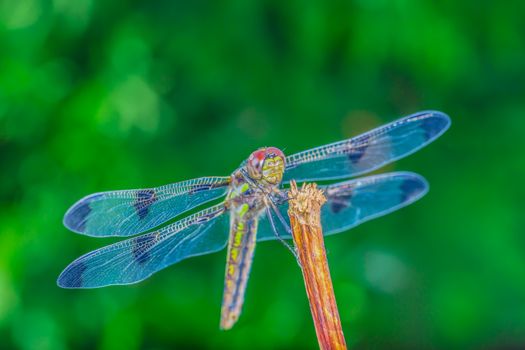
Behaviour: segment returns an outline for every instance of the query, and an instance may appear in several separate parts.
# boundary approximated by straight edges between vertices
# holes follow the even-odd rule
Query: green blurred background
[[[77,256],[113,241],[75,235],[61,226],[62,215],[76,199],[96,191],[155,186],[201,176],[228,174],[255,149],[263,145],[282,147],[288,154],[348,137],[421,109],[439,109],[451,115],[453,127],[433,145],[383,170],[411,170],[423,174],[431,184],[431,192],[415,205],[326,240],[334,285],[348,345],[359,348],[488,348],[525,346],[525,188],[522,183],[525,176],[525,3],[521,1],[350,1],[346,2],[216,1],[181,1],[7,0],[0,3],[0,348],[41,349],[318,348],[300,271],[290,254],[278,241],[258,245],[242,318],[229,333],[218,330],[225,252],[186,260],[137,285],[89,290],[62,290],[54,284],[60,271]]]

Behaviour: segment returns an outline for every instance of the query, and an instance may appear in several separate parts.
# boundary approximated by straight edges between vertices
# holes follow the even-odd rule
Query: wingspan
[[[147,231],[197,206],[225,195],[230,181],[230,177],[204,177],[167,185],[156,188],[115,191],[96,193],[83,198],[73,205],[66,213],[64,219],[64,225],[71,230],[78,233],[96,237],[111,236],[128,236]]]
[[[225,214],[225,207],[221,204],[201,211],[159,230],[113,244],[91,252],[73,261],[59,276],[57,283],[62,288],[94,288],[112,285],[132,284],[147,278],[157,271],[191,256],[202,255],[223,249],[227,242],[229,231],[229,216]]]
[[[430,143],[444,133],[450,125],[450,119],[445,113],[434,111],[425,111],[408,116],[353,138],[312,149],[288,156],[286,160],[286,168],[283,183],[293,180],[302,181],[329,180],[347,178],[366,173],[379,168],[389,163],[413,153]]]
[[[428,185],[425,179],[418,174],[407,172],[396,172],[362,178],[320,187],[324,192],[327,202],[321,207],[321,219],[324,235],[330,235],[345,231],[362,223],[387,214],[413,203],[425,195],[428,190]],[[265,216],[260,219],[258,235],[258,241],[277,239],[269,219]],[[287,219],[288,204],[285,199],[278,203],[279,211],[283,217]],[[292,236],[284,230],[278,234],[283,238],[288,239]]]

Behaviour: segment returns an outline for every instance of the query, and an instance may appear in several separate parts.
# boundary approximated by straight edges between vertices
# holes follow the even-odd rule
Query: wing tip
[[[416,173],[410,172],[403,172],[398,174],[403,178],[403,182],[401,183],[400,188],[403,192],[403,198],[402,202],[406,204],[412,203],[418,200],[428,193],[429,188],[429,184],[427,180],[421,175]]]
[[[94,254],[99,250],[95,250],[84,255],[78,258],[68,265],[59,275],[56,282],[57,286],[64,289],[95,289],[115,285],[123,285],[134,284],[142,280],[127,282],[121,282],[96,284],[91,280],[85,280],[85,273],[88,268],[86,262],[86,258]]]
[[[83,283],[82,276],[87,267],[83,261],[79,258],[66,267],[61,273],[57,279],[57,285],[62,288],[70,289],[74,289],[83,288]]]
[[[401,180],[400,189],[404,192],[404,197],[402,202],[406,205],[413,203],[428,193],[429,187],[429,182],[421,175],[417,173],[408,171],[398,171],[394,172],[390,172],[373,175],[362,178],[360,179],[370,179],[374,181],[382,181],[390,179]],[[347,181],[349,183],[359,179],[360,178]]]
[[[92,210],[90,204],[98,198],[99,198],[104,194],[100,193],[96,193],[85,196],[73,204],[65,213],[62,221],[64,226],[70,230],[76,233],[82,234],[86,234],[86,224],[89,216]]]
[[[432,141],[440,136],[450,128],[451,124],[451,120],[449,116],[445,113],[440,111],[434,110],[429,110],[416,113],[409,117],[415,117],[423,119],[423,123],[422,126],[425,131],[427,141]]]

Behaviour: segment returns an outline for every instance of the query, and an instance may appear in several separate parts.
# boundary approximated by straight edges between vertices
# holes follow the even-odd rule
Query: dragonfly
[[[327,200],[321,211],[321,221],[325,236],[346,231],[362,223],[389,213],[413,203],[427,193],[428,183],[422,176],[409,172],[395,172],[358,177],[415,152],[436,139],[450,127],[450,119],[446,114],[436,111],[422,111],[384,125],[356,137],[286,156],[277,147],[266,147],[256,150],[229,176],[202,177],[154,188],[102,192],[89,195],[76,202],[64,215],[64,225],[73,232],[95,237],[122,237],[138,235],[95,250],[80,257],[67,266],[58,278],[57,284],[64,288],[95,288],[113,285],[124,285],[136,283],[169,266],[187,258],[219,251],[227,247],[225,276],[220,324],[221,329],[230,329],[237,321],[241,313],[248,279],[257,241],[279,240],[285,243],[292,237],[287,217],[289,182],[327,181],[319,186],[323,191]],[[196,213],[180,217],[194,208]],[[172,220],[166,227],[160,225]],[[208,204],[215,200],[218,204]]]

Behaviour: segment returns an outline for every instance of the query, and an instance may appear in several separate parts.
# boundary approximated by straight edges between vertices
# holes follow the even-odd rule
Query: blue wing
[[[445,113],[434,111],[425,111],[408,116],[351,139],[338,142],[291,155],[286,158],[286,167],[283,182],[288,182],[292,180],[301,181],[329,180],[347,178],[366,173],[379,168],[391,162],[413,153],[433,141],[446,131],[450,125],[450,119]]]
[[[346,181],[326,186],[320,186],[323,190],[327,201],[321,208],[321,219],[324,235],[340,233],[367,221],[387,214],[410,204],[424,196],[428,190],[428,184],[424,178],[414,173],[406,172],[395,172]],[[276,239],[269,219],[265,216],[259,222],[258,241]],[[288,202],[282,199],[278,206],[281,215],[287,220]],[[283,238],[288,239],[292,236],[283,230],[278,233]]]
[[[226,193],[230,181],[230,177],[204,177],[176,183],[156,188],[133,190],[112,191],[92,194],[78,201],[66,213],[64,219],[64,225],[69,229],[75,232],[91,236],[128,236],[147,231],[197,206],[222,196]]]
[[[154,273],[164,268],[188,257],[210,253],[223,249],[227,242],[229,231],[229,216],[225,214],[225,207],[221,204],[201,211],[159,230],[113,244],[91,252],[75,260],[60,274],[57,283],[62,288],[94,288],[112,285],[132,284],[140,281],[150,276]]]

